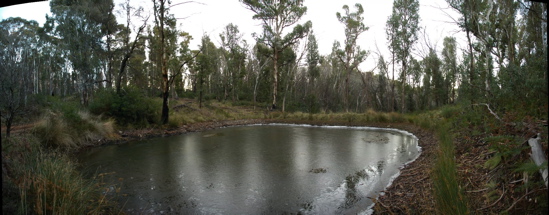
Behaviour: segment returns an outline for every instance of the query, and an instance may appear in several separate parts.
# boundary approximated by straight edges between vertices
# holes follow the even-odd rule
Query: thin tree
[[[406,74],[408,67],[408,59],[411,55],[412,47],[418,39],[417,33],[419,30],[419,4],[418,0],[395,0],[393,3],[393,8],[392,13],[386,23],[387,29],[387,38],[390,44],[390,48],[397,58],[396,60],[401,63],[402,68],[401,69],[402,86],[401,91],[401,111],[405,113],[405,87],[407,74]]]
[[[136,33],[135,38],[130,43],[130,35],[131,31],[130,30],[132,13],[131,12],[133,8],[130,4],[130,0],[126,0],[125,4],[121,4],[126,11],[126,19],[125,34],[123,40],[123,45],[122,49],[123,53],[122,60],[120,64],[120,67],[116,76],[115,89],[116,87],[116,93],[120,95],[121,84],[122,80],[122,76],[124,75],[128,62],[137,46],[140,38],[146,26],[147,21],[149,17],[144,18],[142,25],[138,29]],[[144,8],[140,7],[134,10],[134,15],[139,16],[143,9]]]
[[[252,19],[261,20],[263,25],[263,34],[259,36],[255,35],[257,41],[266,45],[272,49],[272,53],[271,57],[273,61],[272,103],[272,109],[276,109],[279,73],[278,62],[280,56],[283,50],[294,44],[302,38],[306,36],[312,26],[312,22],[308,21],[303,25],[297,23],[306,12],[308,7],[303,6],[303,0],[239,0],[250,10],[255,13]],[[283,31],[287,28],[296,24],[297,24],[290,33],[283,35]]]
[[[318,44],[315,35],[311,32],[312,33],[308,36],[307,49],[307,53],[306,57],[308,66],[307,69],[310,82],[310,86],[311,90],[315,88],[315,79],[319,77],[320,73],[319,63],[320,59],[319,51],[318,48]]]
[[[6,126],[6,137],[10,137],[12,123],[14,122],[15,118],[23,114],[24,109],[27,104],[27,97],[32,94],[33,84],[32,78],[33,74],[32,61],[36,54],[35,50],[38,44],[38,38],[36,34],[39,28],[37,21],[28,21],[18,17],[16,18],[9,18],[0,22],[0,55],[0,119],[4,121]]]
[[[338,50],[336,53],[345,70],[345,86],[343,98],[344,103],[344,107],[347,112],[349,111],[349,91],[350,93],[349,82],[352,71],[358,71],[358,65],[366,59],[368,52],[360,48],[357,44],[358,37],[364,32],[370,29],[364,25],[364,16],[363,18],[364,9],[360,3],[356,3],[355,6],[356,11],[351,13],[347,4],[342,7],[346,14],[342,15],[339,11],[335,14],[340,23],[345,24],[345,46],[343,50]]]

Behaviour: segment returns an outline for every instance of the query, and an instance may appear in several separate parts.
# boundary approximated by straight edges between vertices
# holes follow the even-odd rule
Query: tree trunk
[[[200,84],[198,91],[199,89],[199,108],[202,108],[203,92],[203,79],[201,76],[199,79],[199,86]]]
[[[162,74],[163,80],[163,87],[162,96],[163,102],[162,106],[161,123],[163,124],[167,124],[169,120],[169,109],[168,105],[169,103],[168,99],[169,97],[169,93],[168,74],[163,72],[163,76]]]
[[[160,12],[160,25],[161,47],[161,52],[162,60],[161,58],[162,84],[162,96],[163,100],[161,118],[161,123],[163,124],[167,124],[169,120],[169,109],[168,104],[169,90],[168,75],[167,66],[167,62],[165,50],[165,45],[164,22],[164,14],[165,10],[164,5],[164,1],[161,1]]]
[[[11,112],[6,120],[6,138],[9,138],[11,134],[11,128],[14,116],[13,118],[13,114],[14,115],[13,111],[10,110],[12,113]]]
[[[344,99],[345,111],[348,112],[349,112],[349,105],[350,107],[349,100],[349,87],[350,71],[347,71],[346,77],[345,80],[345,86]]]
[[[278,51],[276,47],[274,49],[273,65],[274,64],[273,83],[273,90],[272,97],[273,95],[272,108],[273,110],[276,109],[277,96],[278,82],[278,64],[277,66],[278,60]]]
[[[394,52],[392,55],[392,65],[393,63],[392,69],[392,73],[391,90],[391,97],[390,112],[394,111],[395,101],[395,91],[394,76],[395,70],[394,61],[395,63],[394,56]]]
[[[116,78],[116,84],[115,82],[116,88],[116,93],[119,94],[120,94],[122,78],[123,74],[125,70],[125,68],[127,64],[127,62],[130,56],[129,55],[125,55],[125,56],[121,63],[119,71]]]
[[[406,112],[405,108],[406,108],[405,87],[407,81],[406,80],[407,64],[405,58],[402,63],[403,64],[402,73],[402,81],[401,98],[401,113],[405,113]]]
[[[472,44],[469,27],[469,23],[468,14],[464,14],[464,21],[466,26],[465,31],[466,29],[466,35],[468,43],[469,52],[470,56],[470,65],[469,78],[469,82],[470,86],[473,86],[474,82],[474,57]],[[469,88],[470,94],[471,103],[474,103],[475,100],[473,95],[472,94],[472,90],[470,89]]]

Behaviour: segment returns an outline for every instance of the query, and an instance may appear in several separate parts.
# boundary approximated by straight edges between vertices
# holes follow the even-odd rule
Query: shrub
[[[89,106],[90,111],[94,114],[100,115],[101,114],[115,119],[118,124],[123,125],[134,125],[138,127],[145,127],[151,124],[157,123],[160,117],[160,109],[161,105],[159,101],[148,97],[141,91],[135,88],[126,88],[118,94],[112,90],[105,90],[98,92],[95,99]]]

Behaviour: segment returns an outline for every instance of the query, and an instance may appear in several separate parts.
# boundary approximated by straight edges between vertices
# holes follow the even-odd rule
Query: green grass
[[[454,147],[451,135],[447,124],[438,125],[437,134],[439,141],[439,149],[435,163],[433,174],[433,178],[434,194],[436,202],[436,207],[439,214],[469,214],[469,212],[466,201],[459,185],[455,158]]]
[[[446,107],[436,110],[408,116],[411,122],[420,127],[427,130],[434,131],[439,142],[436,154],[436,158],[432,173],[433,183],[433,192],[437,214],[469,214],[469,209],[467,205],[467,201],[460,186],[457,174],[457,166],[455,158],[455,147],[453,141],[453,136],[451,132],[451,124],[446,119],[456,116],[460,108],[452,107]]]

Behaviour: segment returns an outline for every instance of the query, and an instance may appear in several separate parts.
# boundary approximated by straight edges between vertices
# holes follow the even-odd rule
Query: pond
[[[107,184],[113,184],[111,193],[119,187],[118,198],[126,213],[135,214],[280,214],[284,213],[319,214],[368,214],[372,205],[372,199],[379,195],[399,173],[399,168],[417,158],[421,150],[416,137],[404,131],[364,127],[320,126],[271,124],[247,126],[230,127],[169,137],[164,137],[94,148],[78,155],[84,173],[88,176],[106,173],[103,179]]]

